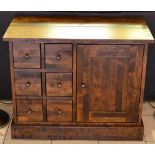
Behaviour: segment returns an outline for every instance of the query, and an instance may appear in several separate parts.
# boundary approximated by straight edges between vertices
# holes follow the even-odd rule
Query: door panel
[[[143,45],[78,45],[77,52],[77,121],[80,122],[136,122],[138,119],[138,112],[140,89],[141,77],[142,67]]]

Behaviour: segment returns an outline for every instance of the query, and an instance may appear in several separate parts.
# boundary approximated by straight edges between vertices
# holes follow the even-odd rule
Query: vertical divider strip
[[[73,51],[73,59],[72,64],[73,62],[73,122],[76,122],[77,115],[76,117],[77,113],[76,111],[77,107],[76,100],[77,94],[76,89],[77,85],[76,82],[77,84],[76,78],[77,80],[76,75],[77,77],[76,72],[77,66],[76,68],[77,58],[77,54],[76,43],[73,43],[73,49],[72,47]]]
[[[45,73],[46,74],[43,70],[45,69],[45,52],[44,43],[41,43],[41,71],[42,69],[41,76],[41,82],[42,84],[41,85],[42,89],[41,87],[42,91],[42,93],[43,101],[42,99],[43,105],[43,121],[46,122],[47,120],[47,110],[46,105],[47,107],[45,96],[46,98],[46,81],[45,77],[46,79],[45,75],[46,77]]]

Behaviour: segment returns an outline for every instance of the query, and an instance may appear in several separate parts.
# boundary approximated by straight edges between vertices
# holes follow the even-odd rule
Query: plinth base
[[[92,126],[56,126],[38,125],[34,126],[30,125],[18,125],[12,124],[12,138],[17,139],[41,139],[60,140],[143,140],[143,136],[144,130],[143,123],[140,124],[142,125],[136,126],[118,126],[112,127],[102,126],[98,127]]]

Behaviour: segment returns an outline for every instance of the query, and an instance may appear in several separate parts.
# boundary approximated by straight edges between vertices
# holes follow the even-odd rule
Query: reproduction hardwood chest
[[[154,42],[154,40],[144,20],[140,17],[112,18],[100,17],[32,17],[15,17],[6,32],[3,39],[9,41],[11,80],[12,78],[12,92],[14,112],[14,118],[12,124],[12,138],[54,139],[88,139],[111,140],[143,140],[143,124],[141,118],[145,79],[145,72],[146,68],[148,43]]]

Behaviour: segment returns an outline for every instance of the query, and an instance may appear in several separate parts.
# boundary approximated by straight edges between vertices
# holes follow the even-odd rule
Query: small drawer
[[[43,121],[43,115],[42,100],[16,100],[17,108],[17,118],[19,122],[39,122]]]
[[[41,73],[37,72],[27,71],[15,71],[15,94],[18,95],[35,96],[41,96]]]
[[[47,100],[47,121],[50,122],[72,122],[72,101],[70,100],[63,100],[59,99],[61,100]]]
[[[14,63],[14,67],[17,68],[40,68],[40,44],[33,43],[35,44],[29,43],[14,43],[13,45],[13,49]]]
[[[46,90],[47,96],[72,96],[72,73],[47,73],[46,76]]]
[[[54,72],[71,72],[72,70],[72,44],[45,44],[45,58],[46,68],[49,69]]]

